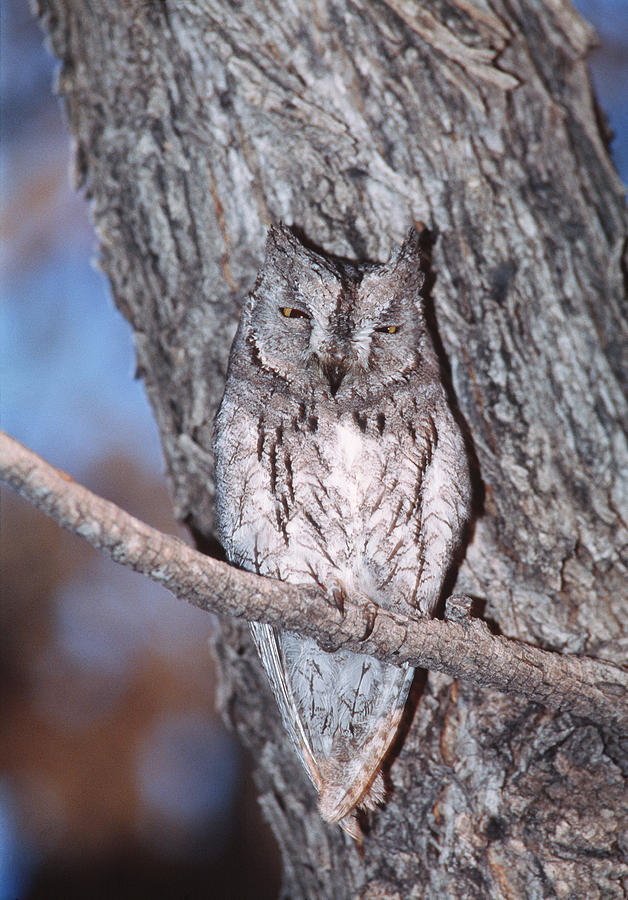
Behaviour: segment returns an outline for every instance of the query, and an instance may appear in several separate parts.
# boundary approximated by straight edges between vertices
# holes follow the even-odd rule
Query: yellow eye
[[[287,318],[311,318],[308,314],[302,310],[296,308],[286,307],[280,307],[280,311],[283,316]]]
[[[376,332],[381,333],[395,334],[398,330],[399,326],[393,325],[387,326],[379,327],[375,329]]]

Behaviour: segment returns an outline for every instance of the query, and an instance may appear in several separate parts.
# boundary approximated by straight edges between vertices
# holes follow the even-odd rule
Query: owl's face
[[[358,268],[320,255],[307,248],[286,227],[271,228],[266,247],[266,257],[255,288],[243,316],[248,348],[264,369],[275,374],[288,383],[292,391],[302,395],[322,392],[335,400],[372,396],[374,384],[381,390],[403,380],[421,365],[422,353],[429,350],[420,292],[424,279],[416,237],[411,236],[385,265]]]

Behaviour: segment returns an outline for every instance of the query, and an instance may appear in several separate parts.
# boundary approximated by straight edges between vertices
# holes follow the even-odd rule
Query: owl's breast
[[[353,421],[341,421],[329,427],[329,439],[322,451],[328,474],[325,484],[325,491],[330,502],[330,517],[338,519],[335,523],[348,536],[355,538],[362,536],[368,527],[373,505],[374,490],[383,488],[386,480],[386,447],[383,441],[364,433]]]
[[[291,405],[282,410],[262,410],[251,417],[235,404],[222,413],[218,458],[218,505],[221,536],[229,557],[245,568],[293,582],[315,581],[327,585],[336,577],[350,590],[354,587],[378,595],[389,563],[403,545],[411,556],[407,566],[416,569],[413,512],[417,503],[418,461],[413,455],[401,428],[381,414],[330,411]]]
[[[401,539],[400,529],[406,529],[416,503],[417,463],[405,451],[394,431],[382,434],[376,425],[371,428],[365,418],[346,414],[335,421],[321,422],[314,452],[303,450],[293,465],[294,497],[290,507],[293,514],[288,530],[289,537],[298,544],[316,544],[321,554],[332,559],[339,570],[352,572],[359,584],[369,560],[377,553],[390,552]]]

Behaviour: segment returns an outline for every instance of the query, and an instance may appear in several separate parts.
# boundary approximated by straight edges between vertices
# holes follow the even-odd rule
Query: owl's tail
[[[408,669],[396,705],[380,720],[376,729],[363,746],[358,755],[353,747],[350,755],[342,752],[342,748],[335,748],[331,756],[319,763],[321,782],[318,804],[321,816],[328,821],[339,824],[349,833],[353,835],[353,817],[349,814],[357,808],[372,810],[383,803],[385,796],[384,780],[380,770],[385,757],[395,737],[402,715],[406,699],[415,670]]]
[[[383,803],[385,798],[385,788],[382,775],[378,770],[396,730],[398,718],[396,722],[389,722],[392,732],[388,732],[386,742],[378,741],[378,747],[369,747],[373,752],[369,759],[360,758],[349,761],[330,757],[324,761],[320,768],[322,782],[318,800],[319,811],[322,817],[331,823],[338,823],[357,807],[367,810],[372,810]],[[368,743],[372,745],[377,740],[378,734]]]
[[[372,785],[367,790],[359,804],[360,808],[364,810],[371,810],[382,804],[385,798],[385,789],[384,780],[380,772],[378,772]],[[338,822],[342,829],[360,845],[362,844],[362,831],[360,827],[358,816],[355,809],[354,809],[343,818],[339,820],[331,820]],[[322,811],[319,800],[319,811]]]

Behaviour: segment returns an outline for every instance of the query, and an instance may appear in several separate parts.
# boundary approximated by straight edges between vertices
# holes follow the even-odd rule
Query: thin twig
[[[392,662],[441,671],[460,679],[525,696],[532,701],[581,716],[628,734],[628,671],[603,660],[545,651],[515,640],[491,634],[482,620],[463,617],[462,621],[415,619],[398,615],[368,603],[347,599],[342,614],[315,588],[284,583],[242,571],[197,552],[177,538],[159,532],[91,492],[4,433],[0,431],[0,478],[65,528],[77,534],[117,562],[142,573],[169,589],[173,594],[205,610],[258,621],[315,638],[325,649],[342,647]]]

